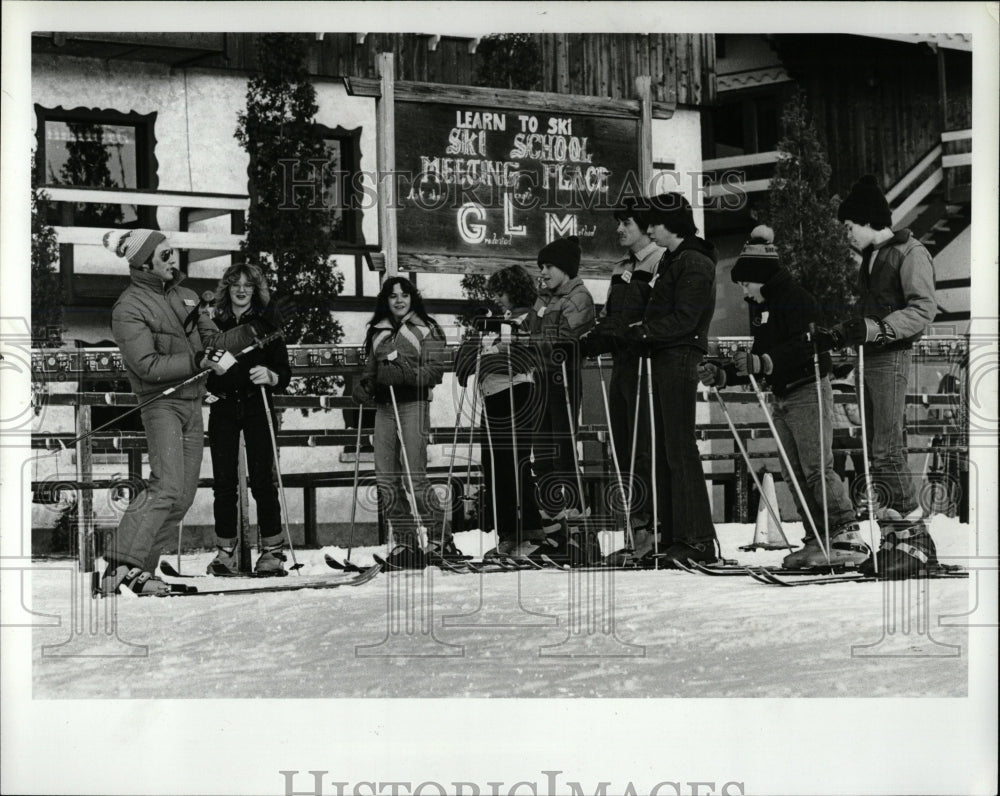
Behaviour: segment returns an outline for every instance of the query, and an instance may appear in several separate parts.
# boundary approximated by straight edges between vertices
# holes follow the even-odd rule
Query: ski
[[[795,576],[845,575],[852,574],[860,574],[856,568],[841,567],[832,569],[828,568],[786,569],[779,566],[755,566],[749,567],[745,565],[711,565],[698,562],[688,561],[694,570],[702,574],[714,576],[747,576],[749,569],[759,572],[772,572],[780,575]]]
[[[276,592],[311,590],[324,590],[336,588],[343,586],[358,586],[368,582],[375,578],[381,570],[381,566],[375,565],[359,573],[335,580],[313,580],[302,582],[297,579],[293,579],[269,586],[254,586],[246,588],[220,589],[200,589],[196,587],[189,587],[189,591],[172,593],[162,596],[198,596],[248,594],[258,594]]]
[[[324,554],[324,559],[326,564],[333,569],[341,571],[360,573],[366,571],[366,568],[352,562],[348,559],[346,562],[341,562],[328,554]]]
[[[174,566],[167,561],[160,561],[159,568],[161,573],[167,577],[185,579],[217,578],[236,579],[254,579],[280,577],[287,576],[289,572],[285,571],[278,573],[266,573],[268,574],[254,572],[244,573],[212,573],[196,574],[182,573],[178,572]]]
[[[787,587],[853,582],[885,582],[882,578],[875,575],[867,575],[859,572],[848,574],[806,575],[789,579],[772,570],[761,569],[755,570],[748,570],[748,574],[756,580],[767,585],[777,585]],[[944,568],[909,580],[956,579],[963,579],[968,577],[968,572],[957,568]]]

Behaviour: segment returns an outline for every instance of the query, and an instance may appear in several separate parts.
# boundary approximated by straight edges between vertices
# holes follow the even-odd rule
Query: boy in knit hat
[[[177,254],[158,230],[113,230],[104,236],[104,246],[129,262],[131,283],[116,301],[112,311],[112,333],[121,351],[129,381],[140,403],[206,369],[221,376],[237,361],[227,349],[239,350],[272,329],[247,323],[222,334],[200,305],[196,293],[180,286],[183,276],[177,267]],[[204,437],[202,407],[206,384],[200,380],[140,409],[149,452],[150,474],[147,490],[127,508],[113,536],[108,539],[105,557],[108,562],[100,587],[105,594],[116,594],[123,586],[141,595],[169,592],[169,586],[154,576],[164,544],[176,537],[177,528],[194,499],[201,468]]]
[[[578,526],[586,512],[579,490],[573,443],[581,398],[579,340],[595,323],[595,306],[591,294],[578,276],[581,254],[578,237],[572,236],[555,240],[541,249],[537,259],[546,291],[537,300],[527,321],[532,340],[538,347],[544,366],[542,393],[545,404],[539,424],[539,433],[532,442],[535,475],[539,493],[539,510],[551,520],[559,520],[562,524],[548,524],[546,539],[540,542],[526,542],[516,551],[518,555],[542,555],[567,557],[572,564],[590,564],[601,554],[595,538],[580,538]],[[563,382],[563,361],[568,383]]]
[[[923,512],[917,502],[914,480],[904,449],[905,404],[912,347],[934,321],[937,310],[933,261],[928,250],[906,229],[893,232],[890,208],[874,175],[865,175],[855,184],[838,209],[838,217],[845,225],[851,245],[863,255],[857,285],[860,296],[857,306],[859,316],[828,330],[819,330],[816,340],[823,349],[864,345],[864,369],[865,413],[873,482],[878,484],[882,505],[877,507],[883,539],[878,556],[878,572],[887,579],[919,576],[937,565],[935,545],[923,521]]]
[[[669,192],[650,198],[646,217],[648,234],[653,241],[666,250],[649,285],[648,301],[640,318],[625,330],[625,342],[647,358],[651,368],[655,408],[653,450],[656,457],[658,514],[667,546],[659,548],[665,562],[690,560],[707,563],[717,561],[717,539],[696,437],[697,365],[707,351],[708,331],[715,309],[715,268],[717,259],[714,246],[698,236],[691,206],[681,193]]]
[[[785,482],[791,484],[793,476],[801,488],[807,505],[802,506],[795,490],[791,491],[807,531],[803,547],[784,558],[783,567],[791,569],[821,567],[827,565],[857,567],[870,557],[870,549],[864,543],[845,484],[834,471],[833,442],[833,395],[829,377],[831,362],[829,354],[820,356],[820,401],[817,407],[812,344],[803,337],[819,316],[815,298],[799,285],[780,263],[771,228],[757,226],[732,268],[731,279],[743,288],[744,298],[750,305],[750,325],[754,343],[749,352],[737,352],[732,363],[724,367],[705,361],[698,368],[702,384],[718,387],[749,382],[749,374],[766,381],[774,396],[773,421],[792,468],[789,474],[782,460]],[[822,542],[813,535],[807,514],[824,538]],[[825,469],[826,512],[823,506],[823,463]],[[824,551],[827,530],[829,534],[829,562]],[[820,416],[823,424],[823,440],[818,439]],[[824,530],[823,517],[828,516],[829,526]]]
[[[631,198],[613,211],[618,240],[628,254],[614,264],[606,301],[596,325],[581,341],[581,351],[588,357],[611,353],[613,364],[608,390],[609,420],[625,490],[632,496],[630,523],[634,539],[634,549],[615,555],[611,560],[617,563],[641,559],[653,549],[653,536],[651,502],[651,452],[645,381],[645,376],[640,377],[641,357],[634,346],[617,344],[626,328],[642,317],[649,296],[650,284],[665,250],[649,238],[645,214],[647,202]],[[636,442],[633,472],[632,439]],[[641,382],[638,394],[639,410],[636,414],[637,390]]]

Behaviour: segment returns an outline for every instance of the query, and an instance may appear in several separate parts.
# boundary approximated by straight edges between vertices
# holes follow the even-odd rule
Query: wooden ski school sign
[[[576,234],[583,250],[582,274],[607,275],[607,264],[622,257],[611,212],[625,197],[641,195],[651,170],[651,121],[653,113],[647,77],[636,80],[641,99],[629,100],[392,81],[392,54],[380,56],[381,81],[347,80],[351,93],[377,97],[379,172],[393,174],[394,180],[383,180],[379,193],[380,240],[387,272],[489,273],[515,263],[533,266],[539,249],[556,238]],[[656,115],[669,118],[674,108],[659,106]]]

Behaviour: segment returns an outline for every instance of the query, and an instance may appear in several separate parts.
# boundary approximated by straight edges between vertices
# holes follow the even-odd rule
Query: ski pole
[[[476,386],[472,391],[472,399],[467,460],[466,489],[468,488],[472,478],[472,474],[473,448],[476,424],[477,404],[479,393],[478,387],[481,369],[482,343],[482,332],[479,332],[477,338],[477,348],[475,374],[474,376]],[[485,491],[485,483],[483,483],[480,488]],[[491,495],[491,501],[495,497]]]
[[[454,433],[450,456],[447,480],[449,500],[448,503],[448,511],[445,511],[442,520],[442,531],[441,542],[443,548],[447,525],[453,506],[453,488],[452,488],[454,469],[454,465],[462,410],[464,403],[467,387],[463,386],[460,393],[460,398],[457,409]]]
[[[588,531],[588,526],[586,514],[586,504],[580,467],[574,418],[571,403],[570,388],[567,373],[565,357],[560,363],[562,373],[567,412],[574,462],[574,467],[579,495],[582,519],[585,535]]]
[[[182,543],[183,521],[178,523],[178,529],[177,552],[176,557],[177,565],[176,567],[179,574],[181,571],[181,551]]]
[[[638,430],[641,402],[641,386],[644,363],[644,358],[639,356],[635,398],[635,409],[633,415],[633,425],[630,456],[628,502],[630,510],[634,500],[635,478],[635,469],[637,456]],[[634,531],[632,548],[634,552]],[[657,534],[655,526],[652,533]],[[628,527],[631,528],[631,519]]]
[[[824,429],[822,388],[822,378],[820,368],[818,343],[816,339],[816,323],[809,323],[809,337],[812,343],[813,351],[813,362],[817,396],[817,410],[820,459],[821,493],[826,549],[830,551],[830,535],[828,501],[826,478],[826,451]]]
[[[645,361],[647,380],[647,388],[650,425],[651,455],[651,490],[653,521],[654,569],[658,569],[659,559],[659,524],[658,501],[656,430],[651,357],[645,355],[640,361]]]
[[[278,456],[278,449],[271,411],[267,397],[266,385],[260,384],[260,388],[272,447],[274,468],[278,482],[280,505],[282,516],[282,523],[292,561],[292,571],[298,570],[302,565],[296,561],[290,530],[288,526],[288,516],[284,493],[280,464]]]
[[[363,406],[359,404],[357,423],[357,430],[355,450],[355,462],[353,476],[353,497],[351,509],[351,514],[349,534],[349,541],[346,560],[349,561],[353,547],[353,541],[356,519],[356,509],[358,500],[359,478],[360,452],[363,422]]]
[[[521,485],[520,481],[521,477],[519,462],[516,425],[516,411],[514,397],[513,371],[511,359],[509,343],[506,352],[506,364],[510,386],[508,390],[510,415],[510,421],[515,491],[517,524],[515,530],[515,537],[520,544],[523,529],[523,516]]]
[[[490,477],[491,501],[494,529],[498,544],[500,529],[499,530],[496,487],[496,468],[494,450],[490,425],[489,413],[485,405],[485,394],[483,397],[483,422],[485,427],[491,467]],[[480,390],[480,386],[477,380],[476,390]]]
[[[869,542],[873,552],[872,557],[874,573],[878,575],[878,562],[875,539],[875,511],[868,452],[865,394],[864,371],[864,344],[858,346],[858,359],[857,386],[859,410],[861,425],[862,453],[864,464],[864,473],[866,497],[868,513]]]
[[[801,505],[802,511],[829,564],[830,560],[828,550],[824,545],[807,504],[797,478],[792,469],[790,461],[775,426],[762,391],[754,375],[748,374],[749,380],[764,413],[786,471]]]
[[[604,376],[602,361],[602,356],[597,354],[597,362],[605,415],[608,425],[609,440],[611,444],[612,459],[623,503],[625,514],[626,542],[629,547],[634,549],[634,540],[632,532],[630,517],[631,513],[630,500],[625,491],[615,443],[615,439],[610,415],[609,402]]]
[[[775,522],[786,546],[792,548],[781,526],[780,519],[775,508],[771,505],[758,475],[754,469],[747,450],[729,413],[727,405],[717,387],[712,385],[711,389],[721,407],[737,446],[742,455],[756,487],[771,517]]]
[[[96,428],[64,444],[59,442],[61,447],[52,452],[57,453],[68,447],[76,444],[89,437],[106,429],[131,414],[142,409],[158,400],[169,396],[181,389],[196,382],[202,378],[212,373],[212,369],[208,368],[195,374],[181,382],[141,402],[118,416]],[[232,356],[238,358],[257,348],[261,348],[268,343],[283,336],[281,331],[276,331],[262,338],[255,338],[254,342],[248,345]],[[105,397],[110,404],[110,392]]]
[[[410,505],[412,513],[416,521],[418,544],[421,544],[421,531],[426,538],[426,530],[417,508],[416,494],[414,489],[411,470],[409,464],[399,412],[393,385],[388,385],[399,439],[402,458],[409,488]]]

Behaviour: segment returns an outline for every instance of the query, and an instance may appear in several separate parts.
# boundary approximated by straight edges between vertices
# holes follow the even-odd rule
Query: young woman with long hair
[[[450,537],[442,539],[442,513],[426,475],[427,448],[430,425],[429,408],[433,387],[442,381],[445,364],[445,336],[439,324],[427,314],[421,295],[407,278],[391,277],[382,284],[366,334],[364,348],[366,358],[363,374],[351,394],[358,404],[374,401],[376,409],[374,435],[375,467],[380,503],[385,518],[391,525],[395,543],[386,561],[392,568],[424,568],[429,558],[446,554],[451,548]],[[412,505],[407,494],[412,487]]]
[[[280,338],[245,355],[223,375],[211,375],[207,390],[217,399],[210,406],[208,433],[212,458],[217,555],[207,568],[210,574],[228,575],[237,572],[236,550],[239,436],[242,432],[246,447],[248,483],[256,504],[261,541],[260,555],[255,565],[258,575],[285,575],[280,503],[274,476],[274,461],[267,412],[272,412],[272,422],[277,426],[271,396],[287,387],[291,377],[287,348]],[[234,264],[226,270],[217,287],[213,319],[221,331],[257,321],[275,330],[281,327],[281,319],[271,300],[265,277],[259,268],[250,264]],[[266,404],[261,388],[262,384],[267,394]]]

